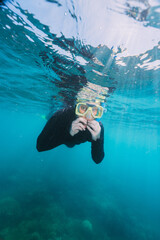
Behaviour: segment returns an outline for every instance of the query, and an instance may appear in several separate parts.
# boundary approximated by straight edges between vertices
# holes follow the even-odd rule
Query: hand
[[[87,126],[87,120],[84,118],[80,117],[78,118],[72,122],[70,130],[70,135],[73,136],[79,132],[80,131],[85,131]]]
[[[92,139],[95,141],[100,138],[101,128],[99,124],[100,123],[95,120],[90,120],[92,121],[88,121],[87,129],[89,130],[92,136]]]

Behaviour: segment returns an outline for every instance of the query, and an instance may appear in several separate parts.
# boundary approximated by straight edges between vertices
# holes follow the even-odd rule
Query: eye
[[[87,110],[87,106],[85,105],[81,105],[80,108],[80,112],[83,113]]]

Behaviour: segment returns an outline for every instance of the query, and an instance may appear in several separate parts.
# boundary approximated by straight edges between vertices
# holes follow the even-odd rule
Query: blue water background
[[[34,240],[102,239],[107,240],[131,239],[158,240],[160,236],[159,224],[160,220],[160,103],[159,44],[159,7],[158,2],[152,2],[143,1],[137,8],[131,7],[132,1],[123,1],[119,4],[114,0],[112,4],[101,2],[92,6],[89,1],[78,4],[72,1],[61,2],[57,1],[38,1],[25,3],[21,1],[6,2],[1,7],[1,28],[0,45],[1,75],[0,91],[1,95],[0,128],[1,137],[0,146],[0,239],[5,240],[23,239]],[[82,144],[71,149],[64,146],[60,146],[54,150],[38,153],[36,149],[36,139],[46,122],[43,116],[48,114],[53,107],[54,111],[67,105],[67,100],[73,101],[77,92],[74,81],[69,82],[68,86],[61,80],[62,72],[71,77],[80,74],[93,83],[113,89],[107,98],[107,110],[102,119],[105,130],[105,157],[102,163],[97,165],[91,160],[90,143]],[[138,34],[137,40],[133,41],[133,36],[125,41],[121,36],[122,27],[117,38],[113,37],[112,32],[118,31],[114,24],[109,34],[110,24],[105,22],[103,14],[100,22],[105,24],[99,27],[98,20],[93,13],[104,11],[115,23],[125,16],[127,20],[127,29],[134,25],[134,30],[137,29]],[[78,49],[74,52],[68,45],[64,47],[62,43],[72,39]],[[100,61],[105,64],[104,68],[88,57],[90,52]],[[54,23],[49,21],[50,17],[49,9],[54,9],[55,15]],[[149,8],[148,13],[143,20],[142,11]],[[104,45],[101,52],[95,50],[99,44]],[[43,60],[44,52],[47,52],[48,59]],[[90,14],[86,14],[88,5],[90,10]],[[144,43],[142,34],[147,38]],[[55,72],[59,66],[61,72]],[[36,12],[38,5],[41,10]],[[82,21],[76,21],[81,16]],[[107,30],[103,31],[106,23]],[[54,43],[50,43],[53,36]],[[88,25],[83,22],[88,20]],[[54,65],[54,71],[50,65]],[[85,85],[82,80],[81,86]],[[64,20],[66,15],[68,20]],[[52,60],[56,58],[57,62]]]

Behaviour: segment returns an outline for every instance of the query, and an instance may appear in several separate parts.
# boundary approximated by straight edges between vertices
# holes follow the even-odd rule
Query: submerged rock
[[[89,231],[92,232],[93,228],[92,224],[89,220],[85,219],[87,220],[83,220],[82,225],[84,229]]]
[[[37,232],[33,232],[35,233],[32,233],[29,239],[30,240],[41,240],[40,234]]]
[[[21,214],[22,213],[21,208],[18,202],[18,201],[11,197],[8,197],[0,199],[0,229],[5,227],[9,227],[15,225],[16,225],[20,218]]]

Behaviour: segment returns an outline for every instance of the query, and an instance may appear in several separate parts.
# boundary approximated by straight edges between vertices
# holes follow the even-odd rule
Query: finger
[[[87,126],[89,126],[92,130],[96,131],[97,127],[93,124],[95,123],[90,123],[89,120]]]
[[[91,122],[93,123],[88,123],[89,126],[95,131],[97,131],[101,129],[99,123],[97,122],[95,123]]]
[[[86,125],[85,125],[81,123],[79,123],[78,126],[80,126],[84,131],[86,129]]]
[[[73,129],[74,132],[81,130],[79,126],[74,126]]]
[[[97,134],[100,133],[101,129],[99,125],[97,126],[89,126],[93,131],[96,135]]]
[[[98,126],[99,124],[97,121],[93,120],[92,121],[88,121],[88,125],[91,126]]]
[[[78,123],[74,123],[74,127],[79,127],[80,126],[84,131],[86,128],[87,127],[83,124],[79,122]]]
[[[89,122],[97,124],[98,122],[94,119]]]
[[[76,120],[79,120],[76,122],[80,122],[84,124],[85,125],[87,125],[87,120],[84,118],[80,117]]]
[[[74,127],[75,130],[79,130],[84,131],[85,129],[83,124],[76,124]]]
[[[85,126],[81,123],[79,123],[78,122],[77,127],[84,131],[85,130]]]
[[[79,118],[78,118],[72,122],[75,124],[79,122]]]
[[[79,126],[76,128],[80,131],[84,131],[84,129],[80,126]]]

